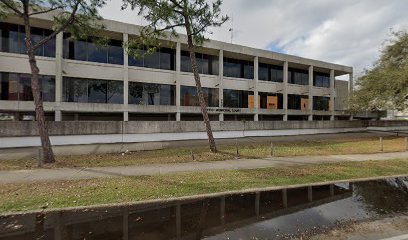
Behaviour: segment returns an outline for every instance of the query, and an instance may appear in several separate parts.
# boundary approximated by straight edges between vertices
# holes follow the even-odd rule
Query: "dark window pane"
[[[108,47],[108,63],[115,64],[123,65],[124,61],[123,56],[124,58],[124,50],[122,47],[122,41],[112,40]]]
[[[0,100],[18,100],[18,78],[17,74],[7,73],[0,73]]]
[[[130,66],[143,67],[144,65],[144,55],[146,51],[141,49],[137,49],[132,51],[129,53],[128,61],[129,59],[129,64]]]
[[[302,85],[308,85],[308,71],[304,70],[294,69],[289,69],[289,74],[288,83]]]
[[[196,89],[195,87],[181,86],[181,105],[184,106],[200,106],[198,98]]]
[[[181,51],[181,71],[184,72],[192,72],[191,62],[189,53],[186,51]]]
[[[144,58],[144,67],[148,68],[152,68],[159,69],[160,67],[160,53],[158,52],[153,52],[155,53],[145,55]]]
[[[269,74],[268,65],[264,64],[259,64],[258,72],[258,76],[259,80],[270,81]]]
[[[253,92],[243,91],[238,90],[224,89],[223,92],[224,96],[223,105],[224,107],[237,108],[248,108],[248,95],[253,95]]]
[[[329,105],[330,99],[329,97],[315,96],[313,98],[313,110],[328,111],[329,109]]]
[[[87,79],[81,79],[63,77],[63,91],[64,95],[63,97],[65,102],[88,102],[87,81]]]
[[[56,38],[54,37],[44,44],[44,56],[49,57],[55,57],[56,43]],[[48,36],[53,33],[52,32],[48,30],[44,30],[44,36]]]
[[[129,100],[129,104],[144,104],[143,101],[143,86],[141,83],[133,82],[129,82],[129,94],[128,96]]]
[[[88,45],[88,61],[102,63],[106,63],[108,62],[107,57],[107,47],[103,46],[100,46],[94,43],[89,42]]]
[[[32,42],[34,45],[40,42],[43,38],[43,30],[38,28],[31,28],[31,38]],[[35,50],[35,55],[39,56],[43,56],[43,46],[41,46]]]
[[[160,88],[160,105],[175,105],[175,86],[173,85],[161,85]]]
[[[243,78],[250,79],[254,79],[254,67],[253,63],[250,62],[250,63],[245,64],[244,67],[244,74]]]
[[[175,105],[175,85],[155,84],[147,83],[129,82],[129,104],[153,105]]]
[[[201,72],[199,73],[206,74],[210,74],[209,69],[209,60],[210,62],[209,58],[211,58],[207,55],[202,55],[201,62]]]
[[[174,70],[175,68],[174,64],[175,60],[175,53],[173,49],[163,48],[161,48],[160,51],[160,67],[161,69],[170,70]]]
[[[19,100],[22,101],[32,101],[33,99],[31,85],[31,76],[27,74],[16,74],[18,79],[18,75],[20,76],[19,83]]]
[[[229,77],[240,78],[242,77],[241,70],[241,65],[237,60],[226,58],[224,58],[224,76]]]
[[[219,75],[219,57],[217,56],[211,56],[211,62],[210,66],[211,68],[210,74],[215,75]]]
[[[107,81],[103,80],[88,80],[88,102],[95,103],[106,103],[107,101]]]
[[[19,31],[18,25],[4,23],[0,23],[1,33],[1,40],[0,45],[1,43],[1,51],[6,52],[16,53],[20,53]]]
[[[41,89],[43,101],[46,101],[51,102],[55,101],[55,78],[50,76],[42,76],[41,79]]]
[[[74,43],[73,41],[74,48],[73,52],[73,56],[72,57],[70,52],[70,59],[85,61],[87,61],[87,47],[88,43],[84,41],[75,41]]]
[[[123,104],[123,82],[121,81],[108,81],[108,87],[107,102],[110,103],[119,104]]]

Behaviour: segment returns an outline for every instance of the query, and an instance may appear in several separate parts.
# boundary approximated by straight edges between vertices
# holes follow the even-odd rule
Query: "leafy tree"
[[[408,105],[408,31],[393,32],[393,38],[389,40],[389,44],[382,50],[381,55],[379,59],[370,70],[366,70],[364,75],[357,80],[356,84],[356,88],[350,102],[351,109],[355,111],[362,111],[385,110],[389,109],[402,110],[407,109]]]
[[[26,35],[25,42],[29,62],[31,71],[31,84],[39,133],[41,141],[43,156],[42,163],[54,163],[55,159],[48,133],[47,124],[44,116],[43,101],[41,95],[41,86],[39,82],[39,76],[40,70],[37,65],[35,53],[36,49],[41,47],[56,36],[59,32],[66,32],[71,33],[72,37],[77,38],[84,38],[95,31],[104,28],[99,22],[101,18],[98,14],[98,9],[102,7],[106,2],[106,0],[18,0],[0,0],[0,17],[6,17],[9,15],[15,15],[23,21]],[[53,18],[53,32],[38,42],[34,42],[31,36],[31,23],[32,18],[41,14],[50,14]]]
[[[195,81],[203,119],[206,129],[211,152],[216,152],[217,150],[210,123],[207,110],[207,105],[203,93],[197,66],[195,51],[197,46],[201,46],[206,39],[205,34],[209,33],[209,27],[219,27],[228,20],[228,16],[222,16],[220,7],[223,1],[217,0],[210,4],[205,0],[123,0],[122,10],[129,7],[133,10],[138,9],[138,15],[148,21],[148,25],[143,27],[139,38],[130,41],[128,45],[129,49],[143,49],[144,46],[151,46],[148,51],[152,51],[160,45],[160,39],[165,39],[171,37],[178,37],[176,29],[184,29],[187,36],[187,41],[190,58]],[[133,55],[132,50],[129,53]]]

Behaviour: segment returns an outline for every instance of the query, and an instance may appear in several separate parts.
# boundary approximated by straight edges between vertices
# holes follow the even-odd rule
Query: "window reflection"
[[[196,53],[196,56],[197,66],[199,74],[218,75],[219,73],[219,61],[218,56],[204,54],[200,53]],[[190,57],[190,55],[188,51],[181,51],[181,71],[184,72],[192,72],[191,62]]]
[[[322,73],[318,72],[314,72],[314,86],[318,87],[322,87],[329,88],[330,86],[330,74]]]
[[[184,106],[200,106],[199,100],[196,87],[186,86],[181,86],[181,105]],[[208,107],[218,107],[219,105],[219,90],[214,88],[202,88],[203,94],[206,101]]]
[[[309,75],[307,70],[294,69],[290,68],[288,70],[288,83],[292,84],[303,85],[309,85]]]
[[[31,74],[8,73],[2,72],[0,75],[0,100],[12,100],[29,101],[33,101],[33,98],[31,84]],[[55,101],[55,78],[52,76],[48,76],[42,75],[39,79],[40,83],[41,93],[43,101]]]
[[[1,37],[0,46],[0,50],[4,52],[26,54],[25,37],[25,31],[24,26],[20,25],[5,23],[0,23],[0,33]],[[45,44],[36,49],[35,54],[38,56],[55,57],[55,47],[56,41],[54,37]],[[52,31],[44,29],[32,27],[31,30],[31,38],[33,43],[35,44],[39,42],[44,38],[52,33]]]
[[[237,108],[248,108],[248,96],[252,95],[253,97],[253,92],[236,90],[227,89],[223,89],[223,105],[224,107]]]
[[[65,102],[78,102],[101,103],[108,103],[123,104],[123,81],[96,80],[92,79],[73,78],[63,77],[63,98]]]
[[[229,77],[238,78],[253,79],[254,77],[254,63],[250,61],[241,60],[228,58],[224,58],[224,76]]]
[[[299,110],[308,110],[308,96],[304,95],[302,95],[288,94],[288,109]]]
[[[329,111],[329,107],[330,97],[318,96],[313,96],[313,110]]]
[[[146,49],[135,50],[139,56],[137,57],[136,57],[129,55],[129,65],[131,66],[151,68],[158,69],[171,70],[175,70],[175,56],[176,54],[174,49],[166,48],[159,48],[156,52],[149,54],[147,53],[147,49],[145,48]]]
[[[69,34],[64,34],[64,58],[68,59],[93,62],[114,64],[123,65],[124,61],[123,59],[124,55],[122,44],[122,41],[116,40],[110,40],[107,45],[98,44],[93,42],[91,39],[81,40],[71,40]]]
[[[129,104],[150,105],[175,105],[175,85],[157,84],[145,83],[135,82],[129,82]]]

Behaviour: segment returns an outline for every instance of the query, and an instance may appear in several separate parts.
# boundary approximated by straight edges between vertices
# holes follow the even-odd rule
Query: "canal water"
[[[42,239],[73,240],[96,239],[100,240],[123,239],[144,239],[148,240],[171,239],[282,239],[298,237],[305,237],[343,225],[367,220],[376,219],[391,215],[408,213],[408,177],[361,182],[351,182],[323,185],[318,185],[269,191],[262,191],[231,194],[219,194],[210,198],[184,199],[119,206],[61,210],[9,215],[0,215],[0,240],[10,239]]]

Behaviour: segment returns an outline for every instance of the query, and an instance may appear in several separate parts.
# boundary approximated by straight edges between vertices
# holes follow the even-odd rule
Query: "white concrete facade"
[[[313,120],[314,116],[326,117],[333,121],[337,117],[348,118],[346,101],[352,90],[353,68],[346,66],[309,59],[217,41],[208,41],[198,50],[202,53],[210,53],[219,57],[219,75],[207,75],[201,74],[202,87],[218,89],[219,107],[212,107],[210,113],[216,116],[219,121],[223,121],[226,115],[242,115],[253,116],[254,121],[261,120],[263,116],[278,116],[281,120],[286,121],[292,116],[304,116],[309,120]],[[37,57],[41,74],[55,76],[55,102],[44,102],[45,111],[53,114],[55,122],[63,120],[64,113],[109,113],[121,114],[124,121],[129,121],[129,114],[165,114],[174,115],[175,121],[180,121],[184,114],[201,114],[199,107],[181,106],[180,101],[181,86],[195,86],[192,73],[180,71],[180,54],[187,44],[184,34],[176,39],[169,39],[174,42],[176,52],[175,71],[129,66],[127,52],[124,51],[124,65],[119,65],[72,60],[63,58],[63,34],[58,34],[56,41],[56,58]],[[123,81],[123,104],[63,102],[63,77],[72,77]],[[138,82],[153,83],[174,85],[176,90],[175,105],[168,106],[150,105],[136,105],[128,104],[128,86],[131,81]],[[241,90],[254,92],[255,96],[260,92],[277,93],[283,94],[283,109],[259,109],[258,97],[254,98],[254,108],[228,109],[223,107],[223,89]],[[250,59],[254,64],[254,79],[233,78],[224,76],[223,62],[225,55],[240,59]],[[30,73],[30,70],[27,57],[23,54],[0,52],[0,72],[23,73]],[[116,37],[125,42],[132,36],[138,35],[140,31],[140,26],[105,20],[107,34]],[[261,81],[258,75],[259,63],[271,63],[269,62],[283,67],[283,82]],[[34,112],[34,102],[24,101],[0,100],[0,112]],[[297,85],[288,83],[288,68],[297,68],[307,70],[309,74],[308,85]],[[288,94],[307,95],[309,100],[308,110],[298,110],[288,109]],[[330,88],[317,87],[313,86],[313,75],[315,70],[330,74]],[[330,107],[328,111],[321,111],[313,110],[313,96],[322,96],[330,98]],[[50,17],[40,15],[32,24],[38,27],[48,28],[52,26]],[[334,79],[342,75],[350,75],[350,83]],[[18,23],[13,19],[7,19],[12,23]]]

